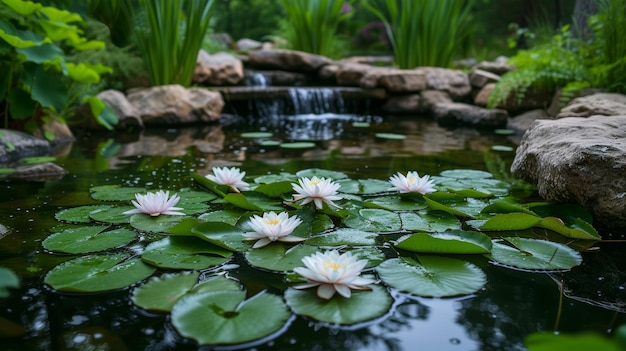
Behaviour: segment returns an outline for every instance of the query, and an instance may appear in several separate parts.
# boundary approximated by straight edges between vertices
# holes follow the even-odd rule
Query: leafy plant
[[[286,12],[288,28],[288,38],[291,48],[320,55],[333,56],[336,51],[338,39],[337,34],[337,29],[340,23],[348,19],[352,14],[352,9],[351,5],[355,0],[344,1],[342,0],[281,0],[281,1]]]
[[[100,74],[111,72],[109,68],[99,64],[77,63],[68,62],[66,56],[68,52],[95,50],[104,48],[104,42],[86,39],[80,26],[85,21],[77,14],[29,1],[17,0],[4,0],[0,5],[0,69],[3,73],[0,79],[0,114],[4,119],[4,128],[13,127],[30,131],[54,118],[62,121],[69,107],[80,98],[82,94],[72,94],[71,86],[94,84],[100,81]],[[54,135],[46,134],[50,140]]]
[[[364,5],[378,17],[384,23],[394,52],[396,63],[400,68],[414,68],[420,66],[432,66],[447,67],[451,66],[456,55],[471,33],[471,17],[470,10],[474,1],[447,0],[435,1],[395,0],[365,0]]]
[[[190,86],[198,54],[204,39],[205,34],[209,28],[214,0],[192,0],[176,1],[138,0],[138,11],[134,16],[138,29],[136,33],[136,40],[152,85],[179,84],[185,86]],[[135,11],[132,7],[128,11]]]

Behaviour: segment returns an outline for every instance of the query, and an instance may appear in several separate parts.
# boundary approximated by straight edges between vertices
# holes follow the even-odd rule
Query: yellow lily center
[[[414,183],[415,181],[415,177],[411,177],[407,178],[408,183]]]
[[[311,185],[315,186],[319,184],[321,182],[318,180],[311,180],[310,183]]]
[[[280,220],[276,218],[274,219],[265,219],[263,220],[266,224],[271,225],[276,225],[280,223]]]
[[[336,262],[325,262],[324,264],[323,262],[323,267],[327,269],[338,270],[342,268],[345,268],[346,265],[344,264],[340,264]]]

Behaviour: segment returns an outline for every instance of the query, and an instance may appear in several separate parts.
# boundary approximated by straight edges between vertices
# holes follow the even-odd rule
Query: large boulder
[[[298,72],[311,72],[316,70],[325,65],[331,64],[332,60],[326,57],[322,56],[294,50],[278,49],[260,50],[250,52],[248,59],[249,65],[256,68],[267,69],[275,69]]]
[[[7,129],[0,129],[0,165],[7,165],[17,161],[22,158],[27,157],[50,155],[52,147],[49,141],[23,132]]]
[[[586,208],[594,217],[599,227],[610,229],[622,229],[626,227],[626,156],[626,115],[619,116],[593,116],[588,118],[572,117],[553,120],[538,120],[527,130],[517,151],[511,169],[514,175],[536,185],[540,196],[548,200],[577,203]]]
[[[545,110],[541,109],[535,109],[537,110],[532,110],[513,117],[508,119],[507,128],[513,130],[520,135],[525,133],[525,131],[529,129],[536,120],[541,119],[546,119],[550,118]]]
[[[626,113],[626,95],[611,93],[599,93],[580,97],[574,99],[558,112],[557,118],[572,117],[588,117],[594,115],[600,115],[609,116],[620,115]]]
[[[338,66],[335,75],[337,84],[345,86],[360,86],[361,80],[368,72],[375,68],[368,64],[359,63],[355,62],[347,62]]]
[[[383,88],[392,93],[416,93],[426,89],[427,87],[427,79],[424,71],[405,69],[369,69],[361,79],[360,84],[361,87],[366,89],[379,88]]]
[[[443,91],[448,93],[451,98],[456,101],[461,100],[468,96],[472,90],[469,79],[467,74],[462,71],[450,69],[434,67],[423,67],[416,70],[424,73],[426,81],[426,89]]]
[[[143,123],[140,117],[140,113],[128,100],[125,94],[117,90],[110,89],[99,92],[97,97],[105,103],[113,112],[117,118],[118,122],[115,126],[115,128],[124,130],[128,129],[143,128]],[[77,114],[82,121],[81,127],[93,130],[105,130],[106,128],[98,123],[92,113],[89,104],[85,103],[78,108]]]
[[[235,85],[242,81],[244,77],[243,64],[241,60],[230,54],[222,52],[211,55],[203,50],[199,52],[193,77],[193,82],[209,85]]]
[[[224,102],[220,93],[206,89],[200,88],[192,88],[186,89],[179,85],[163,85],[140,90],[129,93],[127,97],[130,103],[138,110],[145,125],[181,124],[214,121],[220,118]]]
[[[507,111],[499,109],[489,109],[462,103],[446,102],[436,103],[433,107],[432,112],[439,124],[446,125],[466,125],[479,128],[492,129],[504,128],[507,123],[508,115]]]

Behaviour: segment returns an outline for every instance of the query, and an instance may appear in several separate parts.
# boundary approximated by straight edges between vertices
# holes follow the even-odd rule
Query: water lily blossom
[[[304,205],[313,201],[317,209],[322,209],[324,202],[330,206],[339,207],[333,201],[342,199],[342,197],[336,195],[340,185],[334,182],[330,179],[314,177],[310,179],[305,177],[298,180],[299,185],[293,184],[293,190],[297,193],[293,195],[294,201],[304,200],[299,205]]]
[[[431,193],[437,191],[434,187],[434,181],[430,179],[430,175],[426,175],[421,178],[418,173],[414,171],[409,171],[406,176],[398,172],[395,176],[390,177],[389,182],[394,186],[388,190],[397,190],[403,193],[417,192],[422,194],[426,194]]]
[[[183,215],[185,214],[177,211],[183,209],[175,206],[181,198],[177,194],[173,195],[170,199],[169,195],[169,191],[160,190],[156,192],[149,192],[145,195],[139,194],[135,194],[136,201],[131,199],[132,204],[137,208],[123,212],[123,213],[128,215],[140,213],[148,214],[154,217],[158,216],[162,214],[169,215]]]
[[[229,167],[214,167],[212,170],[214,174],[207,174],[206,178],[218,184],[222,185],[226,185],[230,187],[233,191],[238,192],[242,191],[249,190],[249,183],[243,181],[243,177],[245,176],[246,172],[242,172],[239,168],[235,167],[227,168]]]
[[[282,212],[278,214],[271,212],[264,213],[262,217],[255,215],[251,217],[249,223],[254,232],[249,232],[243,233],[247,240],[257,240],[253,247],[254,248],[259,248],[276,241],[287,242],[296,242],[305,240],[305,238],[298,237],[290,235],[296,227],[302,223],[302,220],[297,216],[289,217],[288,212]]]
[[[349,252],[340,254],[335,250],[323,253],[318,252],[310,256],[304,257],[302,260],[306,267],[295,267],[294,271],[307,279],[308,283],[301,285],[295,286],[296,289],[301,289],[317,287],[317,295],[321,298],[328,300],[332,298],[336,292],[342,296],[348,298],[351,296],[351,289],[358,290],[372,290],[366,286],[376,282],[372,279],[359,277],[361,271],[366,265],[368,260],[360,260]]]

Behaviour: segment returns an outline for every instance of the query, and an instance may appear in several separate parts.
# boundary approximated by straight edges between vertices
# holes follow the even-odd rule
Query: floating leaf
[[[533,216],[537,216],[536,213],[519,204],[512,203],[503,201],[496,201],[487,206],[483,208],[482,213],[512,213],[516,212],[523,213]]]
[[[375,135],[377,138],[393,140],[402,140],[406,139],[406,136],[401,134],[391,133],[376,133]]]
[[[198,237],[213,244],[232,251],[244,251],[250,248],[251,244],[243,241],[244,237],[242,235],[244,231],[230,224],[219,222],[203,222],[193,228],[192,232]]]
[[[432,211],[428,212],[403,212],[399,213],[402,225],[402,229],[410,231],[442,232],[447,230],[456,229],[461,229],[461,223],[456,217],[446,212],[440,211]]]
[[[370,123],[366,122],[353,122],[352,125],[353,127],[358,128],[366,128],[370,127]]]
[[[98,186],[90,188],[90,194],[93,199],[104,201],[127,201],[134,200],[137,193],[142,194],[148,193],[146,189],[141,187],[123,187],[115,185],[105,185],[103,186]]]
[[[218,197],[214,194],[203,191],[192,190],[188,188],[185,188],[176,193],[180,196],[180,201],[177,205],[177,207],[184,207],[185,204],[191,203],[208,202],[216,199]]]
[[[524,269],[543,270],[559,270],[570,269],[580,264],[582,260],[580,253],[562,244],[544,240],[512,237],[508,237],[503,240],[513,246],[506,245],[501,242],[494,242],[491,254],[485,256],[499,263],[505,265]]]
[[[297,176],[293,174],[284,172],[282,172],[278,174],[270,174],[259,176],[255,178],[254,177],[254,182],[258,184],[266,184],[283,181],[290,181],[294,182],[297,181]]]
[[[490,219],[480,227],[481,230],[494,231],[523,230],[530,228],[538,224],[542,221],[542,218],[537,216],[524,213],[517,212],[513,213],[498,214]]]
[[[569,238],[589,240],[600,240],[601,238],[597,231],[589,224],[581,219],[577,219],[574,223],[574,228],[568,228],[561,219],[554,217],[548,217],[543,219],[535,226],[542,228],[549,229]]]
[[[347,179],[337,181],[337,183],[341,185],[340,191],[343,193],[356,194],[374,194],[384,192],[389,190],[391,186],[389,182],[381,180],[375,179],[355,180]]]
[[[494,176],[490,173],[485,171],[468,169],[457,169],[455,170],[447,170],[440,173],[441,178],[442,177],[460,179],[474,179],[487,178],[491,178]]]
[[[312,168],[310,169],[301,170],[296,173],[297,178],[310,178],[314,177],[331,179],[336,180],[345,179],[349,177],[344,173],[336,171],[322,169],[316,168]]]
[[[149,244],[142,253],[141,257],[143,261],[159,268],[170,269],[197,269],[199,270],[223,264],[229,260],[233,253],[229,251],[195,237],[177,237],[171,236]]]
[[[524,345],[529,351],[587,351],[591,350],[614,351],[624,351],[623,345],[621,348],[618,343],[607,338],[597,333],[589,332],[585,332],[577,334],[569,334],[557,333],[542,332],[530,334],[525,340]]]
[[[514,150],[514,148],[509,146],[501,145],[493,145],[492,147],[491,145],[491,150],[505,152],[509,152]]]
[[[235,210],[221,210],[205,213],[199,216],[198,219],[205,221],[212,222],[222,222],[227,223],[233,226],[237,224],[239,220],[246,212],[242,210],[237,209]]]
[[[293,193],[293,186],[292,188],[293,182],[291,181],[281,181],[279,182],[275,182],[266,184],[262,184],[255,188],[255,191],[266,195],[270,197],[279,197],[283,194],[288,193]]]
[[[83,227],[67,229],[61,232],[55,233],[47,237],[42,244],[44,248],[50,251],[74,254],[96,252],[122,246],[127,244],[136,238],[136,232],[123,228],[106,231],[107,226],[86,226]]]
[[[8,288],[17,288],[21,285],[19,279],[16,274],[12,271],[4,267],[0,267],[0,298],[4,298],[9,296]]]
[[[392,211],[413,211],[423,209],[427,207],[426,202],[420,197],[419,201],[415,201],[414,198],[405,196],[383,196],[379,197],[373,198],[364,202],[364,207],[377,208],[385,209]]]
[[[474,293],[483,287],[486,282],[486,277],[482,270],[473,264],[461,260],[444,257],[423,255],[418,257],[419,261],[407,258],[394,258],[381,263],[376,269],[380,277],[386,284],[399,290],[420,296],[431,297],[441,297],[461,295]]]
[[[263,194],[249,191],[245,191],[245,195],[242,193],[234,193],[228,194],[224,196],[224,200],[229,203],[242,209],[256,211],[279,211],[283,209],[280,202],[267,196]]]
[[[337,294],[329,300],[320,299],[316,294],[316,288],[301,290],[290,288],[285,291],[285,299],[288,305],[294,313],[319,321],[333,324],[346,325],[352,325],[357,323],[364,322],[381,317],[388,313],[391,307],[393,300],[385,288],[372,283],[370,291],[352,291],[351,298],[346,298]]]
[[[398,214],[394,212],[380,209],[362,209],[360,210],[352,210],[348,216],[344,220],[344,224],[349,227],[371,232],[393,232],[401,229],[401,223]]]
[[[288,143],[280,143],[279,147],[287,149],[299,149],[312,148],[316,146],[316,144],[312,142],[290,142]]]
[[[87,206],[83,206],[65,209],[59,211],[55,214],[55,218],[60,221],[64,221],[72,223],[87,223],[91,222],[90,213],[96,210],[106,210],[112,207],[105,205],[89,205]]]
[[[155,233],[168,233],[169,230],[185,218],[181,216],[165,215],[160,215],[155,217],[145,214],[133,214],[130,218],[130,222],[131,226],[138,230]]]
[[[273,136],[273,133],[269,132],[245,132],[247,133],[242,133],[239,135],[243,138],[253,138],[251,139],[269,138]]]
[[[357,257],[361,260],[367,260],[367,264],[364,269],[372,268],[376,266],[385,261],[387,257],[383,251],[376,247],[365,247],[361,248],[358,248],[346,250],[352,253],[352,255]]]
[[[172,309],[171,322],[179,333],[183,336],[197,341],[200,345],[237,344],[253,341],[267,336],[279,331],[288,320],[291,314],[281,298],[263,291],[245,301],[245,291],[217,291],[186,295],[178,300]]]
[[[433,210],[446,212],[459,217],[472,219],[475,217],[463,211],[461,211],[445,205],[429,198],[428,197],[424,197],[424,199],[430,208]]]
[[[273,243],[264,247],[247,251],[245,254],[246,259],[252,266],[273,271],[285,272],[293,270],[293,268],[303,266],[302,259],[303,258],[315,253],[320,250],[316,247],[305,245],[299,245],[290,247],[282,243]]]
[[[312,237],[306,240],[306,245],[321,246],[374,246],[376,242],[377,234],[356,229],[346,228],[340,228],[335,231]]]
[[[100,292],[120,289],[128,286],[153,274],[156,269],[144,263],[138,258],[130,258],[127,254],[119,253],[120,254],[98,255],[85,256],[65,262],[55,267],[46,274],[44,282],[56,290],[71,292]]]
[[[280,146],[282,143],[282,141],[272,140],[264,140],[260,142],[259,145],[264,146]]]
[[[398,239],[395,246],[401,249],[416,252],[450,254],[480,254],[489,253],[492,246],[490,238],[486,235],[482,233],[471,231],[450,231],[446,232],[429,234],[423,233],[406,235]]]
[[[131,215],[125,214],[123,213],[130,210],[136,208],[133,206],[123,206],[115,207],[108,206],[104,207],[100,207],[95,209],[89,213],[89,217],[94,220],[100,222],[115,224],[128,223],[130,222]]]

